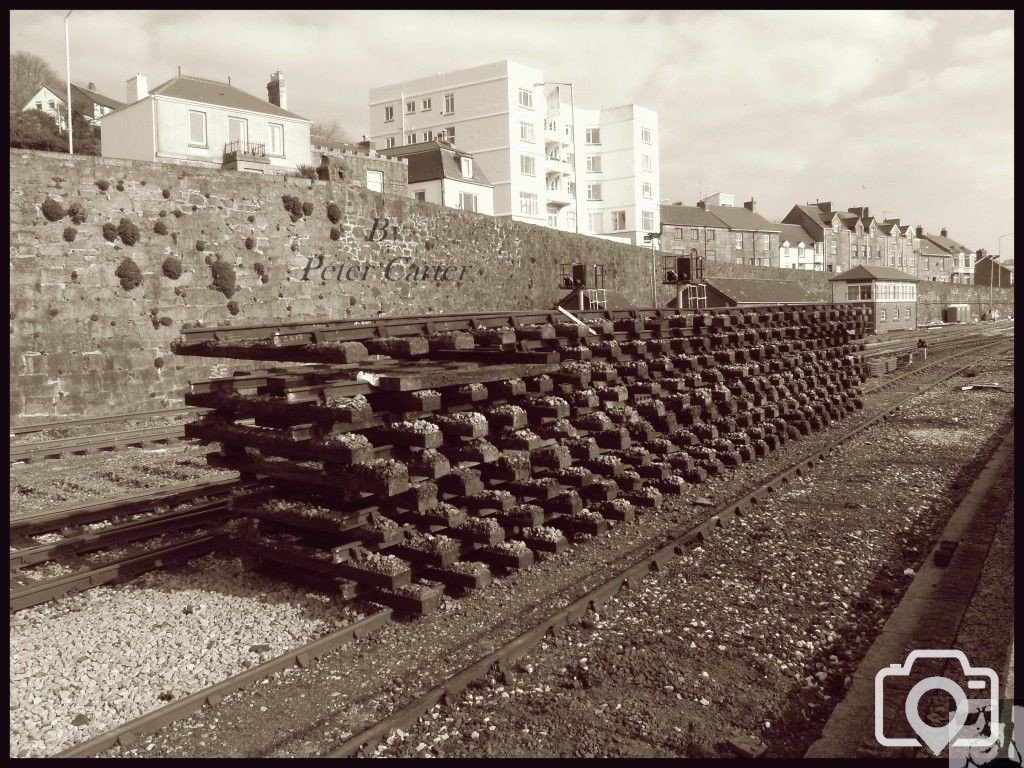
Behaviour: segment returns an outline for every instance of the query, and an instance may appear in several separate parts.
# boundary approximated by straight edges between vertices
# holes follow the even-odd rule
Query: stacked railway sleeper
[[[350,322],[285,329],[214,329],[182,338],[177,353],[300,365],[245,369],[230,377],[193,383],[185,403],[210,410],[186,428],[187,436],[220,446],[208,463],[238,471],[244,479],[269,481],[263,489],[237,501],[229,541],[254,567],[319,589],[372,600],[402,613],[421,614],[438,607],[443,592],[483,587],[494,576],[530,566],[536,557],[563,551],[576,537],[597,535],[659,507],[663,496],[761,456],[862,406],[864,320],[860,308],[811,306],[706,312],[582,313],[583,325],[557,315],[484,315],[386,325]]]

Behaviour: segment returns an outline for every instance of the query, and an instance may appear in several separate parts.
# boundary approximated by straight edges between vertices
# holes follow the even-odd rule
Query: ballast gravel
[[[303,592],[244,568],[239,561],[210,556],[192,561],[180,571],[151,572],[124,586],[97,588],[12,614],[10,625],[10,755],[14,757],[49,756],[106,730],[272,658],[361,618],[359,613],[329,595]]]

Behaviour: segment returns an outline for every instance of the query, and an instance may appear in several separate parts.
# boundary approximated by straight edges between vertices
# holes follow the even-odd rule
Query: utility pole
[[[66,63],[67,87],[67,96],[66,109],[68,126],[69,154],[73,155],[73,125],[71,91],[70,57],[69,40],[69,18],[73,11],[69,11],[64,19],[65,31]]]

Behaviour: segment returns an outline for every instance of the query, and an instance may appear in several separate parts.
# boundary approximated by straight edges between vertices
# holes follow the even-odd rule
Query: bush
[[[158,217],[165,218],[167,215],[167,211],[163,209],[161,209],[158,213]]]
[[[162,195],[164,199],[169,199],[171,196],[171,190],[168,188],[163,188],[162,191]]]
[[[73,227],[67,227],[64,229],[63,236],[64,240],[68,242],[74,242],[77,235],[77,230]]]
[[[162,316],[159,321],[160,325],[167,327],[171,326],[173,324],[173,320],[167,316]]]
[[[207,243],[199,239],[196,243],[196,250],[201,252],[207,250]]]
[[[94,322],[98,321],[100,317],[98,313],[94,313],[90,315],[90,321]]]
[[[340,229],[336,227],[332,227],[330,231],[330,238],[335,241],[340,239],[342,233]]]
[[[73,224],[83,224],[86,220],[86,214],[85,209],[81,202],[74,202],[68,207],[67,212]]]
[[[118,234],[124,244],[128,246],[132,246],[139,241],[140,233],[138,227],[127,218],[122,218],[118,226]]]
[[[303,202],[302,205],[302,212],[303,216],[311,216],[314,211],[314,205],[310,202]]]
[[[116,225],[111,222],[105,222],[102,228],[103,237],[109,242],[113,242],[117,239],[118,229]]]
[[[157,357],[154,361],[154,366],[158,369],[164,367],[165,363],[164,359],[161,357]]]
[[[123,260],[114,273],[120,280],[121,286],[124,290],[129,291],[141,285],[143,281],[143,277],[140,269],[136,263],[129,257]]]
[[[291,215],[293,223],[303,216],[303,204],[295,197],[287,194],[282,196],[282,200],[286,211],[288,211]]]
[[[341,211],[338,205],[334,202],[330,202],[327,207],[327,215],[332,224],[337,224],[341,218]]]
[[[211,264],[211,272],[213,279],[213,288],[221,292],[226,298],[230,298],[235,293],[236,287],[236,276],[234,268],[226,261],[221,260]]]
[[[43,215],[47,220],[52,222],[60,220],[66,215],[66,211],[60,203],[50,198],[46,198],[42,204],[41,208]]]
[[[165,276],[172,280],[177,280],[183,273],[183,269],[182,262],[177,257],[167,257],[162,264],[162,271]]]
[[[59,310],[56,308],[50,308],[49,312],[49,316],[51,317],[55,317],[59,314]]]
[[[182,211],[178,208],[174,209],[173,214],[176,218],[180,218],[184,215]]]
[[[246,249],[250,250],[254,249],[255,245],[255,240],[251,236],[246,238],[245,245]]]
[[[315,181],[319,179],[317,168],[314,166],[306,164],[301,164],[296,167],[296,169],[300,177]]]
[[[237,302],[233,300],[230,300],[227,305],[228,311],[233,315],[237,315],[239,311],[239,306]]]
[[[10,147],[46,151],[64,152],[67,148],[66,141],[60,132],[54,120],[47,114],[38,110],[29,110],[14,113],[10,115]]]
[[[159,219],[154,226],[154,232],[159,235],[167,235],[168,231],[168,228],[165,222]]]
[[[248,222],[251,223],[255,223],[255,216],[253,215],[249,215],[247,218]]]
[[[119,191],[124,191],[124,184],[123,180],[118,180],[117,184],[116,185],[116,189]]]
[[[97,187],[102,191],[106,192],[110,185],[109,181],[105,179],[100,179],[95,182]]]

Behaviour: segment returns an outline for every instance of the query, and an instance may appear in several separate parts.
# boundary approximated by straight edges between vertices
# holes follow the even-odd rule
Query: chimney
[[[268,96],[269,102],[283,109],[287,109],[286,85],[282,73],[276,70],[271,76],[270,82],[267,84]]]
[[[680,201],[676,201],[672,203],[672,205],[677,206],[682,206],[684,202]]]
[[[699,208],[705,211],[706,207],[706,202],[703,200],[699,200],[696,205]]]
[[[96,88],[95,83],[91,82],[89,82],[87,86],[87,90],[95,92]]]
[[[917,237],[920,238],[924,236],[924,232],[923,227],[922,225],[917,225],[915,230],[916,234]]]
[[[143,99],[149,95],[147,80],[145,74],[137,73],[127,81],[127,96],[126,103],[131,104]]]
[[[832,213],[832,206],[831,202],[825,201],[827,202],[818,202],[817,207],[824,213]]]
[[[940,232],[940,233],[942,237],[947,238],[948,236],[948,231],[946,228],[942,228]]]
[[[744,203],[744,207],[751,212],[755,212],[756,198],[751,198],[750,200]]]

